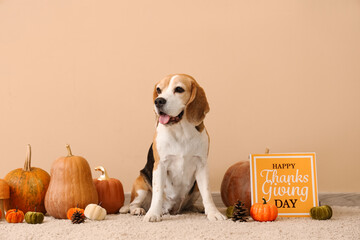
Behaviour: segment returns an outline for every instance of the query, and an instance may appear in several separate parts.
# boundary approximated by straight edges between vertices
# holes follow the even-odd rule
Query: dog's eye
[[[161,90],[158,86],[156,90],[158,94],[161,94]]]
[[[182,87],[176,87],[174,91],[176,93],[181,93],[185,91]]]

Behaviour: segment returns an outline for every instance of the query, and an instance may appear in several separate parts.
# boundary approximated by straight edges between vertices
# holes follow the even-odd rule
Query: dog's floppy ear
[[[153,94],[153,105],[155,101],[158,96],[157,89],[157,84],[155,84]],[[155,114],[156,126],[158,125],[159,119],[158,115],[156,114]],[[153,111],[155,112],[155,110]]]
[[[158,96],[157,89],[157,84],[155,84],[153,92],[153,104]]]
[[[192,81],[191,91],[191,95],[189,100],[186,106],[186,117],[189,122],[194,124],[196,126],[200,125],[203,120],[204,120],[205,116],[209,111],[210,110],[205,93],[205,91],[199,85],[196,81]]]

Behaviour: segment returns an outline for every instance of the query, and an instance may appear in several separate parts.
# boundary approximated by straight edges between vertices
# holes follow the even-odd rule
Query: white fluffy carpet
[[[163,221],[158,223],[146,223],[142,221],[142,217],[132,216],[128,214],[124,215],[108,215],[104,221],[95,221],[87,220],[82,224],[72,224],[70,220],[57,220],[51,217],[46,217],[43,224],[32,225],[27,223],[15,224],[9,224],[4,220],[0,221],[0,239],[95,239],[182,239],[259,239],[263,240],[274,239],[360,239],[360,207],[333,207],[333,215],[332,219],[323,221],[313,220],[309,218],[279,218],[274,222],[267,222],[263,223],[251,221],[240,223],[229,220],[216,222],[211,222],[207,220],[204,214],[186,213],[179,215],[171,216],[167,215],[163,217]]]

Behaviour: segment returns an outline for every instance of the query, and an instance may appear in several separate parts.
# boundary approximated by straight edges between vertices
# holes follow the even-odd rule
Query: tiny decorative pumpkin
[[[20,209],[25,213],[36,207],[40,212],[46,213],[44,202],[45,195],[49,185],[50,179],[50,175],[45,171],[39,168],[31,167],[31,147],[29,144],[27,147],[27,156],[25,162],[24,168],[16,169],[10,172],[5,176],[5,180],[8,184],[10,188],[10,196],[9,203],[6,207],[6,210],[17,207],[19,209]]]
[[[10,196],[10,190],[9,186],[5,180],[1,179],[0,180],[0,219],[4,218],[5,217],[4,210],[8,204]]]
[[[11,209],[6,212],[6,216],[5,217],[7,222],[12,223],[19,223],[23,222],[24,218],[24,213],[20,210],[16,208],[17,209]]]
[[[68,210],[78,204],[79,208],[84,208],[91,203],[98,203],[98,196],[92,177],[90,167],[86,159],[82,157],[72,155],[72,153],[69,145],[67,145],[68,155],[67,157],[62,157],[58,159],[52,164],[51,171],[51,178],[48,190],[45,197],[45,206],[48,213],[55,218],[66,219]]]
[[[226,215],[228,218],[232,218],[233,216],[234,210],[234,206],[229,206],[226,211]]]
[[[320,206],[311,208],[310,213],[310,214],[313,219],[320,220],[326,220],[331,218],[332,216],[332,208],[330,206],[326,205],[322,206]]]
[[[84,214],[86,217],[92,220],[104,220],[107,213],[105,209],[100,206],[96,204],[89,204],[85,209]]]
[[[25,214],[24,218],[25,216],[25,221],[29,224],[39,224],[43,222],[44,218],[44,214],[41,212],[36,212],[36,208],[34,212],[29,211]]]
[[[250,209],[251,198],[250,181],[250,161],[241,161],[236,163],[230,167],[226,172],[223,178],[221,186],[221,196],[222,200],[226,207],[233,206],[239,201],[244,202],[247,209]]]
[[[276,206],[272,204],[268,204],[265,199],[266,198],[261,198],[263,199],[263,203],[257,203],[253,204],[250,210],[250,214],[252,218],[256,221],[264,222],[267,221],[273,221],[277,218],[278,214],[278,210]]]
[[[70,208],[67,212],[67,217],[70,221],[72,218],[73,214],[77,211],[78,211],[83,214],[84,214],[84,209],[78,208],[78,206],[75,208]]]
[[[95,171],[101,171],[102,175],[97,179],[93,180],[97,190],[98,194],[99,202],[102,202],[102,207],[106,209],[107,213],[110,214],[118,213],[120,208],[123,206],[124,202],[124,192],[123,187],[121,183],[118,179],[113,178],[109,178],[109,177],[106,170],[101,166],[95,167]]]

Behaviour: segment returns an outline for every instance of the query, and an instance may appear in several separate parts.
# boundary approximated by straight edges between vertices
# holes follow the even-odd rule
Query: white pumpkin
[[[96,204],[88,204],[84,211],[84,215],[88,218],[92,220],[104,220],[107,213],[105,209],[100,206]]]

